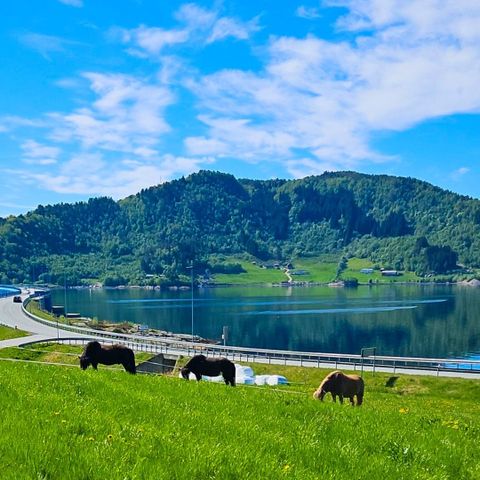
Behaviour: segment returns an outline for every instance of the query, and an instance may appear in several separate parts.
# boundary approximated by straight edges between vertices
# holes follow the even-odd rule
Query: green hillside
[[[389,375],[366,374],[366,394],[364,406],[358,408],[314,400],[311,395],[325,373],[316,369],[289,369],[285,375],[297,384],[281,388],[241,386],[234,388],[219,384],[189,382],[166,376],[131,375],[102,368],[98,371],[1,361],[0,366],[0,408],[2,412],[2,433],[0,437],[0,455],[2,459],[2,480],[32,479],[186,479],[336,479],[353,478],[357,480],[412,479],[444,479],[469,480],[480,477],[480,452],[477,445],[480,428],[479,381],[401,376],[392,389],[384,386]],[[286,372],[285,367],[275,367],[275,372]],[[273,373],[273,366],[265,366],[269,373]]]
[[[187,177],[144,190],[118,202],[108,198],[97,198],[84,202],[39,207],[28,214],[0,219],[0,283],[28,281],[52,282],[78,284],[100,280],[106,285],[130,284],[189,283],[188,265],[194,262],[196,282],[204,276],[238,275],[236,284],[251,280],[245,264],[304,263],[310,267],[313,282],[333,268],[317,265],[325,255],[339,263],[342,257],[363,259],[382,268],[414,272],[419,276],[463,274],[480,267],[480,238],[477,233],[480,222],[480,201],[455,194],[411,178],[365,175],[352,172],[329,173],[299,180],[274,180],[266,181],[240,180],[228,174],[203,171]],[[262,281],[258,268],[252,281]]]

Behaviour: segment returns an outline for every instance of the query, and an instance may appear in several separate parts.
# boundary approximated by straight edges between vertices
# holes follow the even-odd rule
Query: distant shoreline
[[[253,287],[275,288],[296,287],[315,287],[322,286],[334,288],[347,288],[366,287],[392,285],[455,285],[480,286],[480,280],[473,279],[469,281],[464,280],[455,282],[447,281],[434,281],[430,280],[426,281],[417,280],[391,281],[375,281],[370,283],[360,282],[355,286],[344,285],[340,282],[263,282],[241,283],[229,283],[207,284],[194,285],[195,289],[206,288]],[[67,286],[67,289],[82,290],[90,289],[93,290],[99,289],[110,290],[132,290],[169,291],[191,291],[191,286],[184,285],[163,287],[162,286],[134,285],[106,286],[100,285],[75,285],[71,286]],[[45,288],[58,290],[62,290],[66,287],[59,285],[52,285],[48,286],[39,286],[36,288]],[[477,284],[471,284],[476,280]]]

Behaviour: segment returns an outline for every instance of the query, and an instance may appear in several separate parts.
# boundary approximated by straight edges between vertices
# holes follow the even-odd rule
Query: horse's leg
[[[201,381],[202,377],[202,375],[198,373],[194,372],[193,372],[195,376],[197,381]]]
[[[94,363],[92,362],[91,364],[94,369],[97,370],[98,363]]]
[[[129,361],[122,363],[122,364],[126,372],[133,374],[137,373],[136,372],[136,370],[135,363],[132,364],[130,361]]]
[[[352,406],[354,406],[354,396],[350,396],[349,399]]]
[[[340,394],[339,397],[340,403],[343,404],[343,402],[344,398],[342,394]]]
[[[332,393],[332,396],[333,402],[337,403],[336,402],[337,395]]]
[[[357,394],[357,406],[358,406],[362,405],[363,401],[363,393],[361,394]]]

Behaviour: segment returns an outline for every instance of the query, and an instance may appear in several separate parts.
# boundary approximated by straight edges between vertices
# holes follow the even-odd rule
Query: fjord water
[[[376,347],[379,355],[438,357],[473,355],[480,353],[480,289],[465,286],[443,285],[380,285],[376,286],[362,286],[357,289],[320,287],[239,287],[195,289],[193,305],[194,334],[220,341],[223,325],[228,327],[228,345],[321,352],[359,353],[362,347]],[[187,334],[191,332],[191,291],[158,291],[138,289],[80,289],[67,291],[67,310],[94,318],[116,322],[128,321],[148,325],[152,328]],[[64,291],[53,291],[53,303],[64,304]]]

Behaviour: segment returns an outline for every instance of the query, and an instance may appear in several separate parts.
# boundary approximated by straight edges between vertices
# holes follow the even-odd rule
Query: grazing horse
[[[336,402],[336,398],[338,395],[341,403],[343,403],[343,398],[348,397],[353,407],[354,404],[354,396],[357,396],[357,406],[361,405],[363,401],[364,389],[364,381],[359,375],[347,375],[339,371],[334,371],[327,375],[313,395],[313,397],[322,401],[324,398],[327,392],[331,392],[333,401]]]
[[[103,346],[97,341],[90,341],[86,346],[82,355],[79,357],[80,361],[80,366],[83,370],[87,369],[90,364],[96,370],[99,363],[105,365],[122,364],[126,371],[135,375],[136,371],[134,352],[129,348],[123,345],[118,344],[114,345],[107,345]]]
[[[217,376],[222,374],[224,380],[227,385],[235,386],[235,365],[229,360],[225,358],[206,358],[203,354],[193,356],[181,370],[182,377],[188,380],[190,372],[196,376],[197,381],[201,381],[202,375],[209,376]]]

